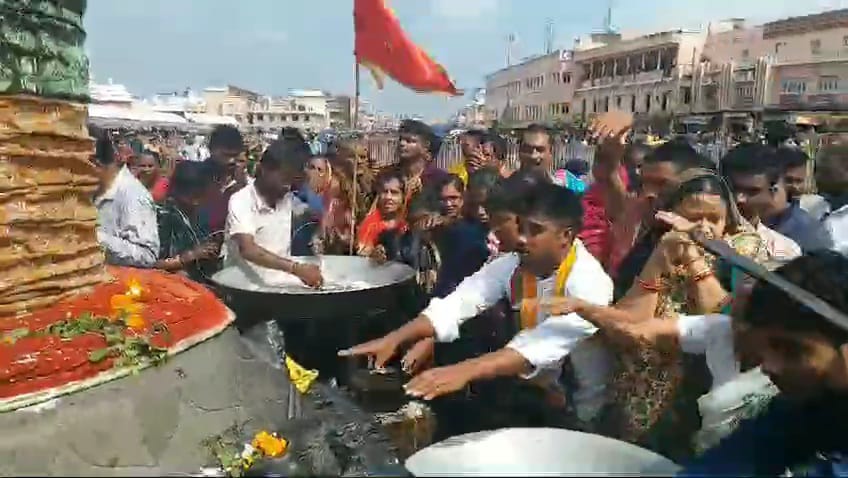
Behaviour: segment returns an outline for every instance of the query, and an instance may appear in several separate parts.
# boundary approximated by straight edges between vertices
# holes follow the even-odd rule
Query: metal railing
[[[397,136],[380,135],[368,137],[366,140],[372,167],[380,169],[397,163]],[[553,152],[554,166],[562,169],[567,161],[575,159],[581,159],[586,161],[591,165],[594,158],[595,147],[585,145],[578,141],[571,141],[560,138],[554,139]],[[451,137],[443,140],[439,153],[436,159],[436,163],[440,168],[448,169],[462,160],[461,148],[457,137]],[[508,137],[507,142],[506,158],[509,165],[514,168],[518,168],[518,142],[516,138]]]

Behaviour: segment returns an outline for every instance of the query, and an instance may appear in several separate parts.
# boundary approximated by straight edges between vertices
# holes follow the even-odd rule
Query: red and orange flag
[[[379,88],[382,89],[384,73],[398,82],[418,92],[438,92],[456,96],[464,94],[453,83],[444,68],[433,60],[407,36],[393,12],[385,5],[384,0],[354,0],[355,46],[356,61],[370,70]]]

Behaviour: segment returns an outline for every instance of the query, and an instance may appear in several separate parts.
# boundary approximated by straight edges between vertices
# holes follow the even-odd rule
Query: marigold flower
[[[265,456],[274,458],[282,455],[286,452],[288,445],[287,440],[274,436],[266,431],[262,431],[256,434],[252,442],[252,446],[261,452]]]
[[[139,314],[131,314],[125,319],[125,323],[129,328],[139,330],[137,329],[142,329],[146,326],[146,322],[143,317]]]
[[[146,295],[147,291],[142,285],[139,280],[135,278],[131,278],[128,282],[127,287],[126,295],[136,301],[143,301]]]

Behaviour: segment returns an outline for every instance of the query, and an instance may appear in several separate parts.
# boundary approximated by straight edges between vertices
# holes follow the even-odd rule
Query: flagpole
[[[358,184],[358,166],[359,160],[357,155],[354,159],[352,193],[352,197],[350,202],[351,208],[352,219],[350,227],[350,255],[354,255],[356,244],[356,238],[355,231],[357,218],[358,194],[357,190]],[[360,69],[355,53],[354,55],[354,74],[355,90],[353,110],[353,130],[356,131],[358,127],[360,92]]]

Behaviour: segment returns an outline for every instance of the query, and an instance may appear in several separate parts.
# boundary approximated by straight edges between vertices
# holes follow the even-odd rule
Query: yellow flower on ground
[[[143,306],[128,296],[123,294],[112,295],[110,301],[110,305],[113,313],[137,314],[141,311]]]
[[[125,322],[126,326],[132,329],[142,329],[146,326],[146,322],[143,317],[139,314],[132,314],[126,317]]]
[[[308,370],[298,364],[287,355],[285,358],[285,363],[289,374],[289,378],[299,392],[303,394],[307,392],[315,380],[318,376],[318,371],[314,370]]]
[[[256,434],[251,444],[256,449],[260,451],[265,456],[273,458],[281,456],[286,452],[288,445],[287,440],[275,436],[265,431],[261,431]]]
[[[131,298],[135,301],[143,301],[146,295],[146,290],[136,278],[132,278],[128,281],[127,288],[125,295]]]

